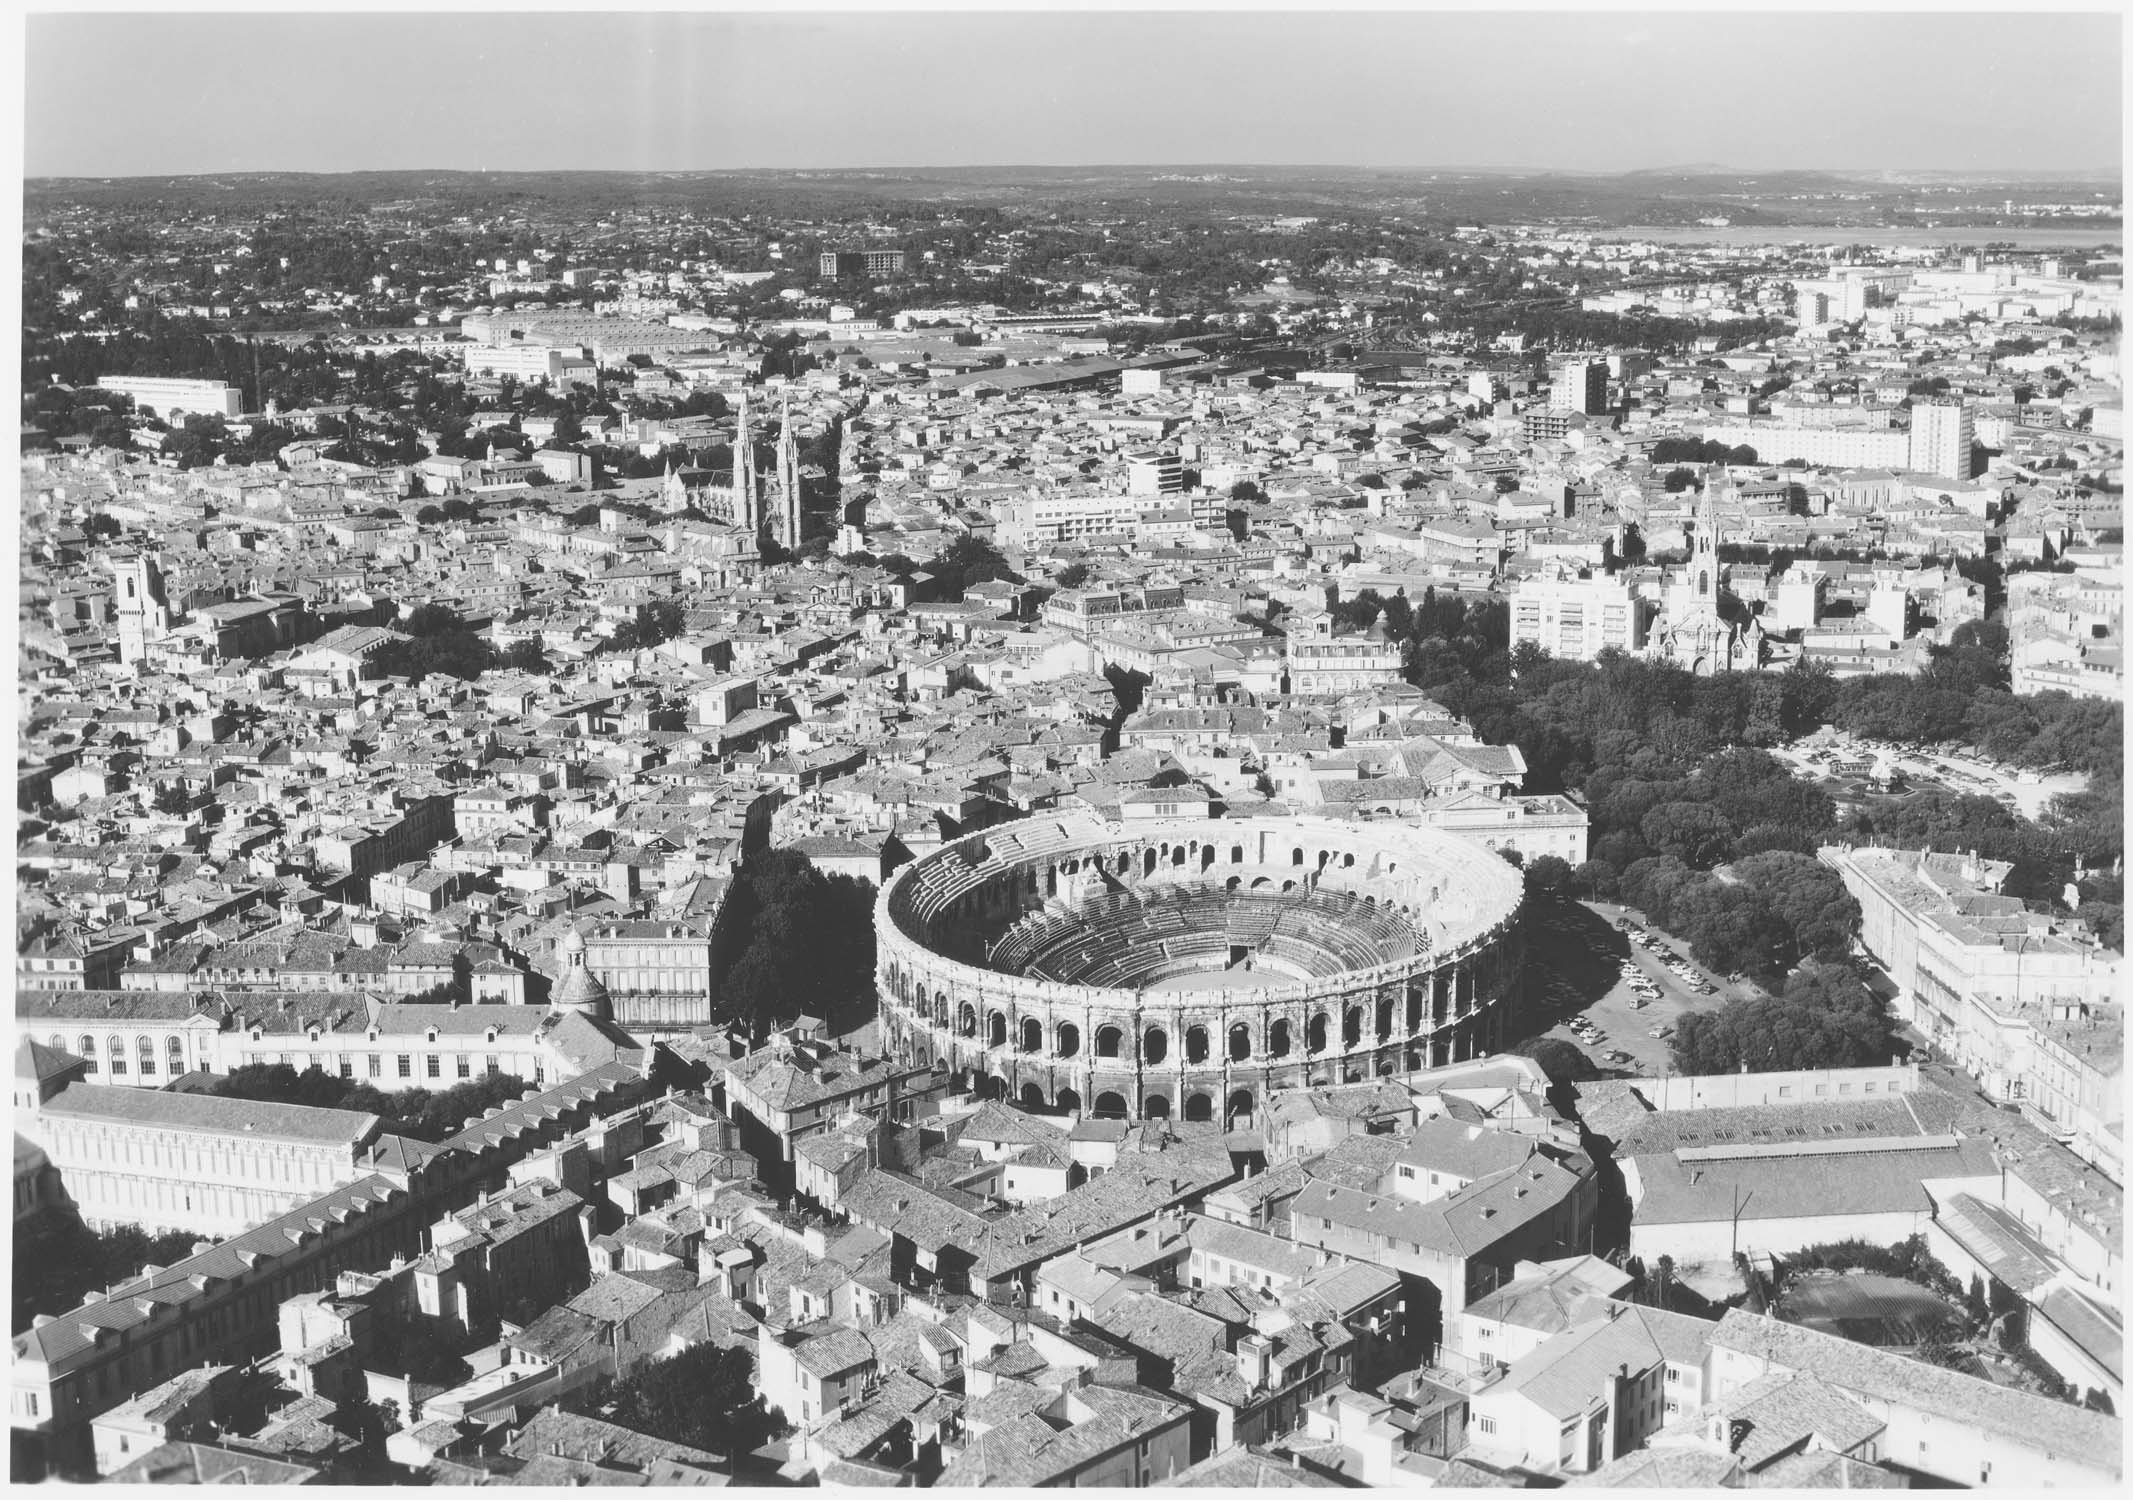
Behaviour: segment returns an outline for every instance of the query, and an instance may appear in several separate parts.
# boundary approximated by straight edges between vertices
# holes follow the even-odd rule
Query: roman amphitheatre
[[[1053,815],[956,838],[893,873],[876,902],[877,978],[884,1043],[901,1058],[947,1066],[975,1093],[1032,1108],[1118,1118],[1250,1121],[1274,1090],[1398,1075],[1498,1051],[1508,1033],[1519,991],[1521,875],[1479,843],[1410,824],[1314,819],[1144,819],[1120,823]]]

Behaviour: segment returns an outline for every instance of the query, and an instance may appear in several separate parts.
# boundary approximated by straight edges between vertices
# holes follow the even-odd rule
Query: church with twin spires
[[[801,540],[801,479],[789,401],[782,406],[774,478],[767,494],[756,471],[746,391],[739,398],[731,472],[722,485],[714,471],[696,468],[668,469],[662,490],[662,501],[669,514],[680,514],[692,509],[711,519],[757,536],[767,527],[773,540],[788,550],[796,550]]]

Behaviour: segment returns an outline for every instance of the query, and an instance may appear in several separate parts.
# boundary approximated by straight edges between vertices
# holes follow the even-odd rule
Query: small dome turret
[[[567,930],[556,946],[562,969],[551,991],[550,1010],[557,1014],[581,1014],[602,1020],[610,1018],[610,1004],[607,988],[587,966],[587,946],[583,935],[574,927]]]

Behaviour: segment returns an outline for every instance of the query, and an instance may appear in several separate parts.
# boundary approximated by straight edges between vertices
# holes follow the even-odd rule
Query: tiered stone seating
[[[1021,920],[994,944],[988,958],[991,967],[1002,972],[1021,973],[1034,957],[1048,946],[1078,929],[1082,923],[1081,915],[1068,911],[1039,912]]]
[[[1213,956],[1226,955],[1228,947],[1227,934],[1220,930],[1187,933],[1165,939],[1161,945],[1161,952],[1170,960],[1202,959]]]
[[[993,950],[994,967],[1054,980],[1097,986],[1138,985],[1186,968],[1206,968],[1233,946],[1249,947],[1312,977],[1325,977],[1428,951],[1427,935],[1401,913],[1376,906],[1354,892],[1316,889],[1232,891],[1208,883],[1110,892],[1087,901],[1070,914],[1054,913],[1022,920]]]
[[[983,885],[990,876],[984,864],[973,865],[960,860],[945,860],[923,869],[910,888],[911,911],[920,921],[930,923],[963,896]]]
[[[1229,941],[1234,945],[1258,947],[1271,937],[1276,927],[1291,905],[1286,896],[1270,898],[1260,893],[1241,891],[1233,894],[1225,909],[1225,923]]]

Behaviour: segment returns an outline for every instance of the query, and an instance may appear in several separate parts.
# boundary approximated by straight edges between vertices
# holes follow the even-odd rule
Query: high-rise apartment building
[[[1921,400],[1914,403],[1911,416],[1909,468],[1951,479],[1966,480],[1973,476],[1972,457],[1974,422],[1969,406],[1958,400]]]
[[[1550,402],[1551,410],[1592,415],[1604,413],[1607,402],[1607,362],[1600,356],[1579,356],[1564,360],[1553,369]]]

